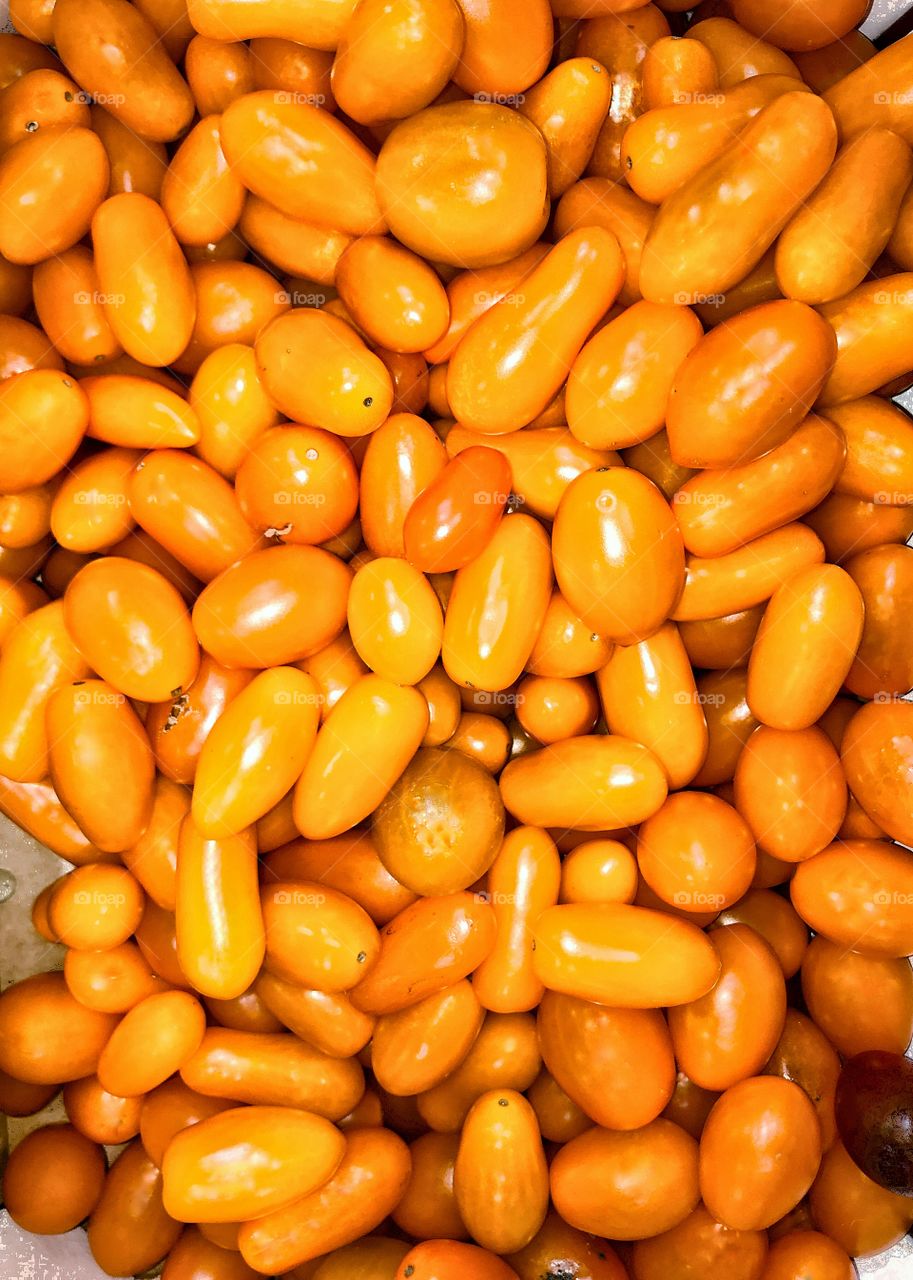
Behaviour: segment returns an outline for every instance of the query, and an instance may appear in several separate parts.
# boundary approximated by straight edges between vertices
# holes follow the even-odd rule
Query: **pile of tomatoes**
[[[25,1230],[58,1234],[85,1222],[94,1259],[112,1277],[163,1267],[172,1280],[850,1280],[853,1259],[890,1248],[913,1224],[907,1047],[913,1032],[913,610],[913,425],[891,398],[913,380],[913,36],[879,52],[859,32],[867,0],[707,0],[540,0],[12,0],[13,33],[0,47],[0,808],[66,864],[33,904],[34,929],[66,950],[63,968],[17,981],[0,996],[0,1110],[33,1116],[61,1091],[68,1122],[36,1128],[11,1152],[2,1186],[6,1209]]]

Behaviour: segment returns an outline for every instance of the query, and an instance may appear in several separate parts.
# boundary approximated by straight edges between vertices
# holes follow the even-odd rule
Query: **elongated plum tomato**
[[[442,573],[460,569],[480,553],[493,535],[510,495],[511,469],[508,460],[500,452],[475,445],[460,452],[423,491],[409,509],[403,529],[406,557],[425,573]]]
[[[571,607],[598,634],[619,643],[630,644],[653,635],[672,613],[684,585],[685,561],[681,535],[669,504],[651,481],[629,469],[610,467],[586,472],[570,484],[558,508],[553,529],[553,557],[558,585]]]
[[[152,702],[164,700],[191,686],[198,670],[200,655],[185,604],[176,589],[155,569],[121,557],[107,556],[85,565],[68,586],[63,602],[67,627],[78,648],[100,676],[129,697]]]
[[[534,927],[536,972],[547,988],[609,1005],[645,1009],[691,1003],[711,990],[720,973],[720,960],[706,936],[696,926],[665,913],[623,904],[573,904],[551,907],[542,913]]]
[[[223,1111],[183,1130],[169,1143],[163,1164],[163,1191],[166,1210],[177,1220],[203,1222],[234,1222],[260,1216],[310,1193],[327,1180],[339,1164],[346,1146],[343,1136],[324,1118],[286,1107],[247,1107]]]

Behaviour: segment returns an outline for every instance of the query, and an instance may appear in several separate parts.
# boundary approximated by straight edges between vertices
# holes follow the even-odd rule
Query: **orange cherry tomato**
[[[838,692],[852,664],[862,633],[864,606],[862,596],[852,578],[839,566],[814,566],[797,573],[775,591],[766,610],[753,647],[748,672],[748,701],[754,715],[764,724],[784,730],[806,729],[819,719]]]
[[[164,985],[153,972],[136,945],[130,941],[102,950],[68,950],[64,962],[64,973],[68,988],[81,1003],[104,1012],[125,1012],[147,996],[163,989]]]
[[[729,616],[765,602],[784,584],[801,573],[810,572],[824,561],[825,550],[821,541],[813,531],[800,523],[793,523],[763,535],[730,553],[710,558],[688,557],[685,572],[685,584],[673,614],[675,621],[686,622]]]
[[[126,695],[147,701],[159,701],[192,685],[199,666],[199,651],[184,604],[175,588],[157,571],[120,557],[110,556],[87,563],[68,586],[63,606],[68,631],[96,672]]]
[[[828,417],[843,430],[847,444],[846,463],[837,479],[836,490],[883,506],[887,504],[907,505],[913,482],[912,436],[909,417],[895,405],[876,396],[865,396],[859,400],[832,406],[828,409]]]
[[[201,836],[214,839],[236,836],[270,810],[295,784],[305,765],[318,731],[320,690],[313,678],[292,667],[277,667],[261,673],[235,697],[214,726],[202,747],[195,776],[193,799],[194,825]]]
[[[443,663],[449,677],[462,686],[492,691],[504,690],[518,678],[531,652],[550,598],[551,576],[547,541],[539,524],[532,517],[516,514],[501,522],[482,552],[457,574],[445,616],[443,636]]]
[[[398,685],[371,673],[358,679],[342,697],[318,733],[314,748],[295,787],[294,818],[300,832],[310,839],[323,839],[343,833],[370,814],[387,794],[420,745],[428,726],[428,704],[417,689]]]
[[[458,1133],[473,1103],[487,1091],[495,1089],[511,1089],[522,1092],[530,1087],[540,1073],[541,1061],[534,1018],[528,1014],[495,1014],[489,1013],[475,1042],[461,1065],[442,1083],[421,1095],[416,1102],[420,1120],[440,1133]]]
[[[364,1076],[357,1060],[330,1057],[291,1034],[276,1034],[211,1027],[206,1031],[199,1048],[181,1067],[181,1077],[192,1090],[211,1097],[228,1098],[255,1105],[288,1106],[312,1112],[334,1121],[349,1113],[358,1103],[364,1091]]]
[[[473,1238],[496,1253],[514,1252],[526,1246],[544,1223],[549,1201],[548,1172],[535,1113],[527,1100],[515,1091],[495,1090],[483,1094],[473,1105],[464,1123],[454,1169],[454,1191],[459,1212]]]
[[[139,1141],[134,1141],[123,1150],[111,1166],[100,1200],[88,1222],[88,1243],[95,1261],[110,1275],[132,1275],[155,1265],[175,1245],[182,1226],[167,1214],[162,1203],[162,1176],[160,1170],[148,1157]]]
[[[262,668],[293,662],[321,649],[339,634],[345,623],[345,609],[351,575],[346,566],[334,556],[316,547],[279,546],[253,552],[221,573],[200,595],[193,610],[193,626],[204,649],[224,667]],[[265,615],[260,602],[265,598],[271,599],[271,610]]]
[[[361,469],[361,516],[365,545],[377,555],[404,557],[404,524],[407,514],[418,497],[444,469],[447,463],[447,455],[439,436],[427,422],[410,413],[395,413],[370,438]]]
[[[591,329],[612,304],[624,279],[623,257],[616,237],[603,228],[584,228],[570,232],[523,280],[520,289],[496,302],[472,325],[455,349],[448,366],[447,395],[455,417],[465,426],[495,436],[529,424],[543,411],[560,388]]]
[[[661,1234],[635,1243],[632,1254],[638,1280],[761,1280],[768,1248],[766,1235],[762,1232],[748,1232],[736,1231],[716,1221],[702,1204],[676,1226]]]
[[[377,930],[365,911],[352,900],[332,889],[305,881],[280,882],[264,887],[262,894],[263,927],[266,939],[266,966],[280,977],[303,986],[332,993],[347,991],[356,986],[375,961],[380,945]]]
[[[254,38],[249,46],[252,57],[253,80],[255,88],[282,90],[301,95],[301,100],[309,102],[333,113],[336,106],[331,91],[331,75],[334,57],[329,51],[305,47],[295,40],[267,36]]]
[[[702,1200],[716,1219],[738,1230],[761,1230],[773,1224],[797,1205],[814,1181],[821,1159],[820,1129],[813,1105],[803,1090],[790,1081],[770,1076],[743,1080],[727,1090],[711,1110],[700,1140],[700,1177]]]
[[[791,437],[762,457],[739,466],[701,472],[690,479],[676,492],[672,503],[688,550],[697,556],[712,557],[725,554],[801,516],[830,492],[844,465],[846,449],[842,433],[830,421],[810,414]]]
[[[211,115],[199,121],[179,146],[172,159],[164,178],[161,193],[161,204],[177,240],[183,244],[204,245],[221,239],[236,225],[240,217],[245,197],[244,189],[234,172],[230,170],[220,144],[220,121],[218,116]]]
[[[283,0],[257,0],[252,4],[244,0],[230,0],[226,3],[215,0],[190,0],[188,11],[193,27],[205,36],[222,41],[237,41],[273,37],[290,40],[318,49],[335,50],[354,8],[353,0],[345,0],[340,4],[328,4],[323,0],[309,0],[303,5],[290,5]]]
[[[828,1236],[816,1231],[795,1231],[772,1243],[763,1280],[796,1280],[804,1274],[814,1280],[852,1280],[855,1268],[845,1250]]]
[[[195,451],[207,464],[232,481],[253,443],[279,420],[280,415],[269,400],[257,372],[254,349],[241,343],[229,343],[210,352],[196,371],[188,395],[188,402],[197,419],[200,431]]]
[[[494,535],[510,495],[511,471],[509,462],[499,452],[483,447],[472,447],[459,453],[424,489],[409,509],[403,528],[404,547],[407,558],[424,572],[438,573],[461,569],[484,551]]]
[[[101,849],[113,853],[135,845],[150,821],[153,799],[154,760],[142,725],[124,695],[102,680],[80,680],[59,689],[47,703],[46,724],[49,743],[49,771],[58,795],[90,840]]]
[[[11,262],[25,264],[38,263],[75,245],[87,232],[95,212],[104,198],[108,186],[109,168],[104,146],[89,128],[60,124],[29,133],[7,150],[0,159],[0,253]],[[71,180],[74,173],[81,175],[78,183]]]
[[[843,297],[824,304],[820,309],[821,315],[833,328],[837,337],[837,358],[819,398],[819,406],[826,407],[860,399],[895,379],[906,375],[909,359],[906,345],[913,273],[906,272],[864,283]]]
[[[137,1098],[129,1099],[117,1097],[104,1090],[95,1076],[89,1076],[66,1084],[63,1091],[63,1102],[68,1117],[74,1128],[92,1141],[100,1144],[119,1145],[128,1141],[139,1133],[142,1102]]]
[[[371,1038],[375,1021],[354,1008],[344,994],[323,992],[288,982],[265,969],[256,980],[255,993],[268,1013],[272,1013],[280,1023],[317,1049],[331,1057],[345,1058],[360,1052]]]
[[[592,1238],[570,1227],[552,1210],[540,1230],[527,1247],[509,1256],[508,1261],[522,1280],[535,1280],[547,1273],[559,1274],[563,1268],[591,1280],[625,1280],[626,1274],[617,1254],[606,1241]]]
[[[908,1198],[896,1195],[872,1182],[852,1161],[840,1142],[836,1141],[823,1158],[820,1170],[810,1193],[809,1206],[816,1226],[851,1256],[868,1257],[889,1249],[903,1237],[913,1221],[913,1211]]]
[[[318,545],[341,533],[356,515],[358,500],[358,477],[351,453],[339,438],[324,430],[302,426],[284,426],[263,432],[250,445],[238,468],[235,487],[241,510],[249,524],[260,531],[279,530],[285,543]]]
[[[6,378],[0,385],[0,486],[5,494],[18,493],[46,483],[73,456],[85,433],[89,418],[89,406],[83,390],[72,378],[55,370],[35,368]]]
[[[294,217],[255,195],[249,193],[237,229],[254,251],[275,265],[304,278],[301,288],[289,281],[289,299],[298,305],[322,307],[331,295],[337,265],[344,251],[353,241],[352,235],[332,227]],[[317,51],[305,50],[313,55]]]
[[[846,679],[846,688],[860,697],[882,697],[886,694],[905,693],[910,686],[908,679],[909,664],[907,651],[900,641],[902,630],[900,616],[909,594],[913,561],[907,546],[883,546],[866,551],[847,562],[847,570],[862,593],[865,609],[863,634],[854,662]]]
[[[689,308],[640,301],[599,330],[585,345],[571,368],[567,393],[567,416],[570,429],[581,442],[595,448],[623,448],[649,439],[663,427],[669,395],[680,366],[702,337],[700,322]]]
[[[440,655],[443,621],[440,606],[432,588],[422,573],[406,561],[394,558],[380,557],[358,569],[352,581],[348,604],[348,625],[354,648],[369,668],[385,679],[401,684],[415,685],[428,674]]]
[[[597,672],[597,685],[603,712],[610,733],[638,741],[651,750],[665,770],[672,788],[681,787],[693,779],[703,763],[708,751],[708,731],[703,707],[699,698],[682,636],[674,624],[668,623],[652,636],[635,644],[617,647],[606,664]]]
[[[476,95],[480,101],[498,101],[505,96],[516,95],[539,80],[547,67],[552,40],[552,19],[547,6],[539,2],[520,8],[510,0],[458,0],[465,24],[465,36],[458,66],[454,74],[455,81],[466,93]]]
[[[847,727],[842,743],[842,763],[850,789],[865,811],[890,837],[907,844],[912,830],[907,800],[910,743],[907,704],[898,699],[866,704],[858,711]]]
[[[103,107],[94,103],[90,108],[92,127],[102,143],[109,161],[110,173],[107,194],[111,196],[124,192],[137,192],[157,201],[168,162],[167,150],[162,143],[139,137],[129,126]]]
[[[94,1210],[102,1193],[106,1171],[105,1155],[101,1148],[69,1124],[51,1124],[39,1128],[25,1135],[9,1155],[3,1175],[2,1190],[5,1208],[14,1222],[25,1231],[54,1236],[70,1231]]]
[[[258,372],[268,396],[281,411],[294,420],[307,423],[346,437],[358,437],[372,432],[386,420],[392,406],[393,393],[391,379],[379,357],[369,350],[351,326],[328,312],[305,308],[292,310],[269,323],[255,341]],[[306,381],[300,378],[301,361],[306,361],[310,373]]]
[[[632,903],[637,889],[637,865],[633,853],[620,841],[609,839],[592,839],[577,846],[562,860],[561,869],[560,903],[601,902]]]
[[[78,1002],[69,992],[62,972],[36,974],[14,983],[5,989],[0,1000],[0,1068],[16,1079],[27,1083],[59,1085],[94,1073],[101,1053],[118,1021],[117,1016],[90,1009]]]
[[[98,209],[91,223],[96,268],[108,323],[125,351],[145,365],[167,366],[181,354],[190,339],[196,310],[193,286],[188,266],[161,208],[150,197],[134,192],[126,192],[109,197]]]
[[[850,951],[822,937],[815,937],[810,943],[802,965],[802,990],[809,1012],[833,1046],[845,1057],[875,1049],[896,1053],[903,1053],[913,1035],[913,980],[907,960]],[[878,990],[878,1000],[872,1000],[872,992]]]
[[[497,933],[494,948],[475,972],[473,982],[475,993],[484,1008],[500,1013],[522,1012],[535,1007],[543,995],[543,986],[533,970],[533,923],[539,912],[557,903],[560,878],[560,864],[554,843],[545,832],[534,828],[519,827],[507,835],[488,874],[487,887],[497,926]]]
[[[417,1138],[410,1146],[412,1168],[409,1182],[401,1199],[393,1213],[393,1220],[399,1228],[417,1240],[465,1239],[468,1235],[456,1205],[454,1193],[454,1166],[459,1145],[459,1135],[432,1131]]]
[[[194,103],[188,88],[166,52],[156,30],[142,13],[122,0],[92,0],[88,5],[76,0],[64,0],[53,12],[53,41],[61,59],[76,81],[94,98],[104,103],[123,124],[144,138],[164,142],[179,136],[191,121]]]
[[[188,44],[184,58],[184,73],[200,117],[221,114],[235,99],[253,91],[256,86],[257,67],[250,48],[245,42],[216,40],[196,34]]]
[[[484,1012],[471,984],[466,979],[429,996],[410,1008],[382,1016],[377,1020],[372,1039],[371,1068],[380,1086],[395,1096],[411,1096],[432,1088],[459,1066],[471,1048],[482,1025]]]
[[[782,1032],[786,1009],[785,981],[778,957],[761,935],[747,925],[735,924],[713,931],[708,940],[721,965],[716,985],[696,1000],[670,1011],[669,1024],[677,1061],[690,1080],[702,1088],[719,1092],[759,1072],[770,1056]]]
[[[429,708],[429,725],[422,743],[423,746],[441,746],[452,737],[460,723],[462,711],[459,689],[438,664],[418,683],[418,687],[425,697]]]
[[[50,781],[35,783],[19,783],[0,777],[0,810],[36,840],[75,865],[99,861],[118,861],[115,855],[102,853],[94,848],[68,812],[64,809]]]
[[[658,810],[667,796],[667,779],[657,758],[639,743],[617,736],[590,735],[564,740],[511,761],[501,775],[500,786],[505,808],[521,822],[540,827],[601,832],[639,823]]]
[[[78,552],[94,552],[112,547],[130,532],[134,524],[128,503],[128,485],[130,474],[141,457],[139,450],[112,448],[88,457],[71,468],[54,495],[50,513],[51,529],[59,545]]]
[[[257,975],[265,951],[264,928],[260,910],[256,862],[256,845],[250,830],[218,838],[204,837],[193,817],[187,816],[182,823],[179,843],[176,894],[177,953],[180,964],[197,992],[228,1001],[243,993]]]
[[[777,282],[785,295],[814,305],[843,297],[862,282],[888,243],[904,195],[913,177],[913,156],[905,140],[886,129],[874,129],[851,140],[838,154],[830,173],[780,235],[776,251]]]
[[[729,87],[746,79],[765,74],[776,74],[798,78],[798,70],[794,63],[777,45],[759,37],[762,33],[745,31],[730,15],[730,8],[727,2],[721,14],[712,14],[689,27],[689,36],[703,43],[713,54],[719,68],[721,85]]]
[[[494,101],[476,100],[435,105],[398,124],[384,142],[377,160],[377,198],[394,237],[424,258],[462,268],[476,268],[504,263],[524,252],[538,239],[548,215],[546,143],[535,126],[518,113]],[[549,33],[542,50],[546,62],[551,41],[551,20],[541,0],[536,0],[536,15],[524,8],[522,19],[509,24],[510,49],[516,49],[518,36],[534,36],[540,20],[544,20]],[[463,49],[461,80],[475,74],[468,40]],[[522,66],[524,87],[535,77],[536,67],[526,63]],[[509,0],[497,6],[506,10],[513,8]]]
[[[577,57],[562,61],[527,92],[519,105],[521,112],[541,130],[548,149],[548,185],[550,198],[557,199],[581,176],[591,156],[610,106],[613,92],[612,83],[603,66],[591,57]]]
[[[59,601],[30,612],[14,627],[4,644],[0,667],[0,766],[5,777],[21,783],[38,782],[48,775],[48,735],[45,722],[46,707],[52,694],[70,681],[89,675],[89,667],[72,642],[64,622],[64,607]]]
[[[201,1280],[206,1277],[210,1280],[256,1280],[256,1273],[247,1265],[235,1250],[222,1247],[205,1236],[202,1228],[187,1227],[168,1255],[162,1275],[168,1280]]]
[[[628,645],[653,634],[669,616],[680,594],[684,577],[684,554],[680,535],[671,510],[658,489],[647,479],[627,469],[611,467],[584,473],[571,484],[560,503],[553,530],[553,554],[558,585],[571,607],[599,634]]]
[[[110,373],[104,376],[90,376],[82,379],[79,385],[89,399],[89,436],[115,444],[135,448],[165,449],[169,446],[184,448],[197,442],[200,432],[199,425],[193,412],[181,396],[152,379],[126,374]]]
[[[817,92],[823,94],[846,76],[873,57],[876,51],[872,41],[859,31],[849,31],[841,38],[816,49],[794,54],[794,60],[807,84]]]
[[[419,352],[437,342],[446,330],[449,322],[449,303],[442,284],[432,269],[418,257],[384,237],[364,237],[355,241],[343,252],[336,266],[335,283],[339,296],[358,326],[372,341],[396,352]]]
[[[163,1163],[163,1194],[166,1211],[180,1221],[217,1222],[243,1221],[283,1207],[323,1185],[338,1166],[345,1149],[345,1139],[326,1119],[286,1107],[243,1107],[222,1112],[180,1131],[168,1146]]]
[[[536,972],[548,989],[623,1008],[644,1009],[691,1003],[706,995],[718,980],[721,960],[708,939],[691,923],[660,912],[622,904],[587,904],[560,905],[543,911],[534,927]],[[659,964],[655,953],[656,939],[661,937],[665,963]]]
[[[612,651],[611,643],[591,631],[574,612],[559,591],[553,591],[544,620],[526,667],[531,674],[555,678],[573,678],[588,674],[604,666]]]
[[[282,1272],[368,1234],[381,1223],[398,1203],[409,1179],[410,1163],[408,1147],[393,1133],[383,1128],[350,1130],[345,1152],[336,1173],[319,1189],[289,1205],[243,1225],[239,1235],[240,1250],[246,1262],[260,1272]]]
[[[105,313],[92,253],[85,246],[77,244],[63,253],[47,259],[36,268],[33,279],[34,301],[43,328],[58,351],[71,362],[87,366],[97,362],[102,363],[121,354],[121,347],[114,335]]]
[[[661,808],[644,822],[638,832],[637,859],[640,872],[647,883],[662,900],[687,912],[726,908],[740,900],[752,884],[756,865],[755,842],[749,827],[736,810],[718,797],[695,791],[682,791],[669,796]]]
[[[788,1008],[783,1032],[773,1053],[764,1069],[764,1074],[779,1076],[791,1081],[803,1088],[814,1105],[820,1125],[822,1150],[828,1150],[836,1137],[834,1106],[836,1088],[841,1069],[840,1058],[823,1033],[808,1016]]]
[[[166,991],[151,995],[128,1011],[105,1046],[98,1063],[98,1079],[107,1091],[126,1097],[147,1093],[177,1071],[200,1046],[205,1028],[205,1013],[198,1000],[185,991]]]
[[[871,840],[847,840],[831,845],[799,867],[790,885],[791,898],[797,911],[815,932],[842,946],[891,957],[909,956],[913,948],[910,931],[913,926],[913,859],[906,850],[886,842]]]
[[[370,970],[350,995],[354,1005],[363,1012],[376,1015],[391,1014],[406,1009],[472,973],[493,949],[497,927],[493,911],[485,901],[470,893],[453,894],[420,899],[385,926],[380,935],[380,953]]]
[[[699,342],[677,372],[670,392],[667,421],[670,448],[675,462],[694,467],[726,467],[749,462],[786,440],[813,404],[834,362],[835,343],[832,331],[811,308],[797,302],[779,301],[753,308],[721,324]],[[749,397],[744,390],[749,382],[755,390]]]
[[[660,1118],[635,1131],[621,1132],[600,1128],[591,1129],[563,1147],[553,1159],[550,1176],[552,1200],[562,1219],[577,1230],[618,1240],[643,1238],[670,1229],[689,1215],[698,1204],[698,1152],[695,1140],[672,1122]]]
[[[837,132],[831,110],[813,94],[789,92],[774,100],[750,123],[734,144],[685,182],[662,204],[644,247],[640,282],[644,297],[651,301],[687,303],[725,292],[756,266],[779,232],[826,173],[836,152]],[[702,23],[689,33],[695,37]]]
[[[235,1102],[205,1096],[191,1090],[177,1074],[136,1100],[141,1104],[140,1123],[141,1142],[149,1158],[160,1168],[167,1148],[175,1135],[188,1126],[235,1106]]]
[[[637,1129],[655,1119],[669,1102],[676,1076],[672,1044],[661,1014],[653,1009],[609,1008],[554,991],[547,991],[538,1009],[538,1033],[544,1061],[556,1082],[593,1122],[615,1130]]]
[[[681,39],[669,36],[659,40],[648,49],[643,61],[642,74],[644,107],[648,110],[680,103],[705,101],[712,98],[715,90],[719,87],[719,73],[715,58],[709,48],[692,39]]]
[[[47,594],[36,584],[29,581],[17,581],[9,577],[1,577],[0,582],[0,645],[4,642],[23,618],[49,602]]]
[[[53,933],[68,947],[81,951],[104,951],[122,946],[134,932],[143,912],[144,896],[139,884],[124,867],[97,864],[76,868],[58,881],[48,905],[48,920]]]
[[[754,35],[762,36],[778,47],[791,51],[813,50],[827,46],[831,41],[838,41],[862,22],[867,14],[866,0],[840,0],[835,4],[822,5],[816,0],[804,0],[796,6],[778,0],[772,4],[751,0],[731,0],[736,21]],[[773,1275],[770,1280],[779,1280]]]
[[[0,1106],[7,1117],[20,1117],[34,1114],[43,1109],[57,1094],[59,1087],[55,1084],[32,1084],[14,1079],[5,1072],[0,1072]]]
[[[248,190],[275,204],[286,214],[360,235],[384,232],[385,226],[374,189],[374,157],[345,126],[327,112],[299,100],[298,95],[265,90],[248,94],[234,101],[224,112],[219,127],[222,147],[233,171]]]

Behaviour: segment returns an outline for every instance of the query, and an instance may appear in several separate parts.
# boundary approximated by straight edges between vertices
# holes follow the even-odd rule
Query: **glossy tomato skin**
[[[552,1200],[558,1212],[568,1224],[586,1232],[619,1240],[637,1239],[670,1229],[692,1212],[699,1200],[697,1142],[676,1125],[661,1118],[635,1131],[621,1132],[595,1127],[564,1146],[552,1161],[550,1176]]]
[[[535,925],[537,973],[547,989],[624,1008],[644,1009],[687,1004],[707,995],[719,977],[720,961],[709,941],[695,925],[657,911],[621,904],[586,903],[553,907],[543,912]],[[676,964],[659,966],[655,958],[656,937],[663,936],[666,956],[675,956]]]
[[[428,573],[450,572],[462,568],[483,551],[498,525],[511,492],[511,467],[502,454],[481,445],[460,452],[419,496],[409,509],[403,529],[404,548],[407,558],[421,570]]]
[[[60,688],[48,702],[47,719],[50,776],[62,801],[97,848],[116,853],[135,845],[150,822],[153,803],[154,761],[143,726],[124,695],[102,680],[83,680]]]
[[[813,1104],[801,1088],[789,1081],[772,1077],[760,1077],[741,1081],[726,1091],[712,1109],[701,1138],[701,1191],[705,1204],[719,1221],[738,1230],[762,1230],[796,1206],[814,1181],[821,1159],[820,1132]]]
[[[63,606],[67,629],[96,672],[125,695],[147,701],[159,701],[192,685],[199,666],[199,649],[190,624],[190,618],[177,590],[158,571],[121,557],[109,556],[88,563],[72,580],[66,591]]]
[[[567,490],[558,509],[553,530],[553,552],[557,584],[571,606],[595,632],[618,643],[631,644],[651,636],[668,619],[680,596],[684,580],[684,553],[680,532],[669,507],[659,490],[647,479],[630,470],[609,468],[591,471],[578,477]]]
[[[504,1261],[489,1251],[478,1246],[461,1242],[435,1239],[418,1244],[406,1254],[395,1274],[395,1280],[455,1280],[460,1276],[471,1274],[478,1280],[513,1280],[517,1273]]]
[[[214,724],[234,697],[250,683],[254,675],[250,670],[226,668],[203,652],[197,675],[192,684],[178,696],[150,706],[145,723],[159,771],[175,783],[191,784],[194,780],[202,748]]]
[[[843,738],[841,757],[849,788],[868,815],[893,838],[908,844],[913,833],[913,825],[910,821],[908,791],[911,717],[907,703],[897,700],[865,704],[851,720]]]
[[[592,1121],[614,1130],[633,1130],[651,1122],[664,1110],[672,1094],[675,1075],[672,1043],[661,1015],[655,1010],[612,1008],[550,990],[544,995],[536,1018],[544,1063],[557,1082]]]
[[[122,1151],[111,1167],[99,1203],[90,1217],[87,1231],[90,1250],[97,1263],[109,1274],[131,1274],[154,1265],[167,1253],[180,1235],[182,1225],[167,1215],[162,1202],[162,1174],[149,1158],[139,1141],[135,1140]]]
[[[181,1221],[236,1222],[279,1208],[313,1191],[330,1177],[344,1155],[345,1139],[326,1119],[289,1108],[249,1107],[231,1109],[210,1117],[177,1133],[167,1148],[162,1167],[164,1204],[171,1215]],[[250,1174],[241,1185],[231,1163],[231,1153],[241,1148],[250,1162]]]
[[[725,1226],[715,1220],[704,1206],[700,1205],[678,1225],[659,1235],[636,1243],[632,1253],[634,1273],[638,1280],[690,1280],[762,1280],[768,1248],[766,1235],[762,1232],[741,1232]]]
[[[670,1012],[670,1030],[679,1065],[696,1084],[713,1091],[721,1091],[757,1073],[767,1061],[782,1032],[786,1009],[786,993],[783,972],[773,950],[762,937],[747,925],[737,924],[713,931],[709,938],[722,966],[715,986],[705,995]]]
[[[822,1151],[828,1151],[836,1136],[836,1125],[834,1112],[836,1088],[841,1067],[840,1058],[824,1034],[808,1016],[788,1008],[783,1032],[774,1051],[764,1069],[764,1074],[775,1075],[791,1081],[805,1090],[814,1105],[820,1125]]]
[[[890,843],[866,840],[846,840],[831,845],[798,868],[790,888],[793,903],[802,916],[816,932],[845,947],[887,956],[908,956],[912,947],[909,877],[913,871],[913,861],[906,850]]]
[[[432,106],[396,126],[383,145],[377,162],[377,192],[381,209],[395,237],[423,257],[467,269],[503,263],[527,250],[539,237],[548,215],[546,143],[534,125],[518,114],[495,102],[474,101]]]
[[[333,555],[315,547],[279,546],[252,553],[217,576],[199,596],[192,613],[193,626],[204,650],[222,665],[231,668],[263,668],[296,661],[320,649],[339,634],[345,623],[345,608],[351,574],[347,567]],[[274,606],[266,617],[259,604],[262,597],[271,598]]]
[[[913,982],[907,960],[850,951],[819,936],[811,941],[803,961],[801,973],[802,990],[810,1014],[836,1049],[846,1057],[870,1050],[904,1052],[913,1036]],[[879,994],[878,1003],[871,1001],[870,992],[877,987]]]

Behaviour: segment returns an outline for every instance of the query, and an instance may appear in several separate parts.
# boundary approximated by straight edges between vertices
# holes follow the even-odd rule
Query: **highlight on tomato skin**
[[[909,1046],[913,1040],[913,422],[913,35],[873,44],[862,0],[280,0],[12,0],[0,47],[0,799],[15,873],[24,832],[30,868],[8,906],[39,941],[0,962],[0,1111],[14,1117],[2,1197],[17,1228],[49,1237],[85,1224],[90,1255],[106,1275],[216,1280],[852,1280],[913,1229]]]

